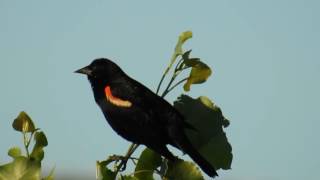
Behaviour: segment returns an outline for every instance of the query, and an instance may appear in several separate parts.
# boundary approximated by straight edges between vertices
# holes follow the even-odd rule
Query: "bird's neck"
[[[89,81],[91,85],[92,91],[93,89],[94,96],[96,103],[100,104],[99,103],[99,101],[103,100],[104,98],[105,100],[104,90],[107,85],[108,85],[108,81],[107,81],[103,79],[98,79],[88,78]]]

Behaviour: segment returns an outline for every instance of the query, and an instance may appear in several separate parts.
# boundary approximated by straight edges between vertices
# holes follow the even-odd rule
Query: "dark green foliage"
[[[34,146],[33,150],[30,156],[30,157],[39,161],[43,160],[44,154],[43,148],[48,145],[47,139],[45,135],[41,130],[40,132],[36,132],[34,138],[35,142],[36,142]]]
[[[150,149],[148,148],[146,148],[141,154],[139,158],[139,160],[136,166],[134,176],[139,179],[149,180],[153,180],[154,179],[153,176],[155,170],[161,165],[162,161],[162,160],[161,156]]]
[[[13,123],[12,126],[15,130],[22,132],[34,132],[36,129],[34,124],[30,117],[23,111],[21,112],[20,113],[17,118],[16,117]]]
[[[193,144],[200,152],[204,156],[218,169],[230,169],[232,160],[232,149],[223,130],[223,127],[227,127],[229,125],[229,121],[223,116],[221,109],[212,103],[208,98],[203,96],[196,99],[194,99],[189,96],[185,95],[181,95],[174,103],[174,105],[185,117],[187,121],[195,127],[199,131],[188,131],[187,134]]]

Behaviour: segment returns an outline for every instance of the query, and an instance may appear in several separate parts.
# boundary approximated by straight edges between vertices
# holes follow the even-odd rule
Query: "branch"
[[[167,90],[169,92],[179,85],[180,84],[187,80],[189,78],[185,78],[181,80],[174,85],[170,88]]]

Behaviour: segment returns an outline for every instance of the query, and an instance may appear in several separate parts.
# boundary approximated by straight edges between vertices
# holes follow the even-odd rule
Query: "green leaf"
[[[117,176],[116,172],[112,171],[113,170],[108,169],[105,163],[105,161],[101,162],[97,161],[96,164],[96,179],[99,180],[115,180],[116,178],[116,174]]]
[[[8,154],[9,156],[13,158],[17,158],[17,157],[21,156],[22,152],[21,154],[21,149],[18,147],[13,147],[9,149]]]
[[[192,50],[191,49],[183,53],[182,58],[185,60],[189,59],[190,54]]]
[[[192,50],[190,50],[186,52],[182,55],[183,59],[183,64],[188,67],[193,67],[195,66],[199,63],[201,63],[199,58],[191,58],[189,57]]]
[[[121,175],[119,179],[122,180],[145,180],[143,179],[139,179],[134,176],[126,175]]]
[[[212,102],[209,98],[202,96],[196,99],[194,99],[189,96],[185,95],[181,95],[174,103],[174,107],[181,113],[183,114],[187,122],[197,129],[197,131],[186,131],[187,135],[192,143],[206,159],[218,169],[230,169],[233,157],[232,153],[232,149],[223,130],[223,127],[227,127],[229,125],[229,121],[223,116],[221,109]]]
[[[193,58],[185,60],[184,60],[183,64],[187,66],[188,67],[196,67],[197,65],[197,64],[201,63],[199,58]]]
[[[18,116],[14,121],[12,125],[15,130],[22,132],[32,132],[36,130],[35,127],[34,123],[33,122],[29,116],[28,116],[26,112],[22,111]]]
[[[209,66],[202,62],[198,59],[194,58],[196,59],[190,59],[185,62],[186,63],[190,66],[192,66],[192,68],[188,78],[185,84],[184,85],[184,90],[186,91],[190,91],[190,86],[193,84],[197,84],[205,82],[212,73],[212,72]]]
[[[192,38],[193,35],[191,31],[186,31],[180,34],[178,42],[175,48],[175,53],[179,55],[182,55],[182,46],[188,39]]]
[[[162,160],[161,156],[157,153],[148,148],[146,148],[141,154],[138,162],[135,169],[135,173],[134,176],[139,179],[146,180],[151,180],[155,179],[153,177],[154,170],[161,165]]]
[[[13,162],[0,166],[0,180],[18,179],[25,180],[40,180],[40,175],[41,167],[40,162],[34,161],[32,161],[25,157],[20,156],[20,157],[15,158]]]
[[[54,180],[55,179],[54,176],[54,172],[55,168],[51,169],[51,170],[48,176],[43,178],[42,180]]]
[[[227,119],[223,117],[221,109],[212,102],[208,97],[204,96],[201,96],[198,98],[199,102],[200,100],[202,104],[209,108],[218,113],[221,119],[223,119],[222,123],[223,127],[228,127],[230,123],[228,119],[227,121]]]
[[[36,132],[35,137],[34,136],[37,145],[43,147],[47,146],[48,144],[47,138],[46,137],[43,131],[39,131],[41,132]]]
[[[44,152],[43,148],[48,145],[48,142],[46,137],[44,133],[45,132],[39,131],[41,132],[36,132],[34,138],[36,142],[35,143],[34,147],[30,156],[32,158],[36,160],[41,161],[44,157]]]
[[[204,155],[205,158],[212,164],[217,168],[225,169],[226,170],[231,168],[232,157],[231,150],[231,145],[229,144],[226,136],[225,133],[221,133],[212,138],[208,143],[200,147],[199,148],[199,152]]]
[[[174,180],[204,180],[204,178],[201,173],[201,172],[195,164],[191,162],[180,160],[173,162],[168,162],[168,168],[167,172],[165,176],[167,179]]]
[[[188,39],[192,38],[192,32],[190,31],[184,31],[186,32],[181,33],[179,37],[178,41],[176,45],[175,50],[170,60],[170,63],[166,70],[164,74],[167,74],[168,73],[172,66],[175,62],[178,56],[183,54],[182,46]]]

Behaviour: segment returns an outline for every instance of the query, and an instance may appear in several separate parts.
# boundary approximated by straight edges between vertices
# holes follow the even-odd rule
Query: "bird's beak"
[[[89,66],[87,66],[85,67],[75,71],[75,73],[79,73],[88,75],[89,76],[93,75],[92,74],[92,71]]]

